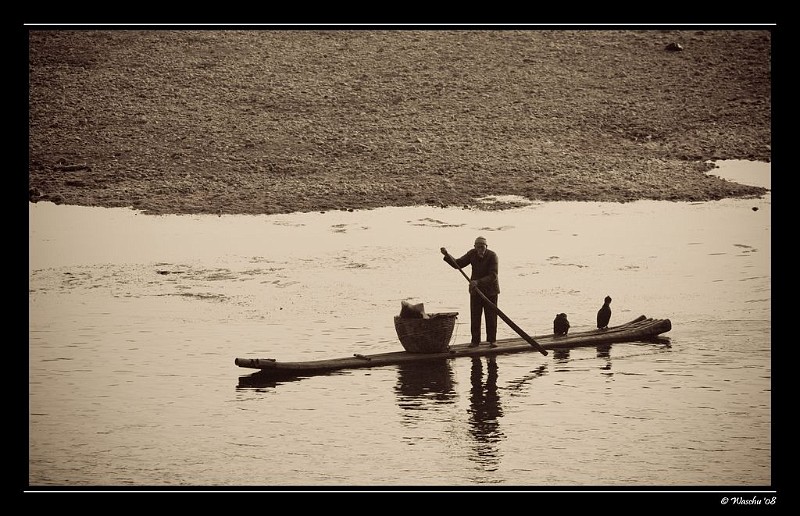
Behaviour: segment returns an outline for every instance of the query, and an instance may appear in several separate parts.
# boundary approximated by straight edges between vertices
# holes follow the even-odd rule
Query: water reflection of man
[[[470,409],[469,431],[475,440],[476,457],[472,459],[491,468],[496,468],[499,463],[499,452],[496,443],[505,437],[499,427],[499,419],[503,414],[497,388],[498,368],[494,357],[487,357],[487,368],[488,372],[485,385],[483,383],[483,370],[481,358],[473,356],[471,372]]]

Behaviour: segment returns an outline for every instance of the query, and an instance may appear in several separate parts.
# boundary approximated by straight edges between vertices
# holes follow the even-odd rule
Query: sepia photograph
[[[28,494],[54,491],[485,492],[578,493],[702,493],[704,505],[777,505],[774,483],[771,253],[772,71],[774,24],[595,26],[529,25],[65,25],[25,24],[28,64]]]

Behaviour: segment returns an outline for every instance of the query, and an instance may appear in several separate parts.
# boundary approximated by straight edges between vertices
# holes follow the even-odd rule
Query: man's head
[[[486,238],[480,236],[475,239],[474,247],[477,251],[479,256],[483,257],[487,248],[487,242]]]

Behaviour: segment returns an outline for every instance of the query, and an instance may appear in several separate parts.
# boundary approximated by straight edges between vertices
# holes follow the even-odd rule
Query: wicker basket
[[[428,314],[429,318],[406,318],[395,316],[394,321],[397,334],[405,350],[412,353],[439,353],[448,351],[458,312],[449,312],[447,313],[436,313]]]

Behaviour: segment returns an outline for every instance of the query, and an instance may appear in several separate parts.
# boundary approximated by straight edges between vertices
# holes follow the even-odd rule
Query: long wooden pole
[[[505,314],[483,293],[476,287],[474,287],[474,291],[491,307],[495,310],[498,315],[518,334],[540,353],[547,356],[548,352],[537,342],[525,332],[517,325]],[[453,257],[449,254],[445,248],[442,248],[441,251],[445,256],[461,273],[468,282],[472,280],[468,277]]]

